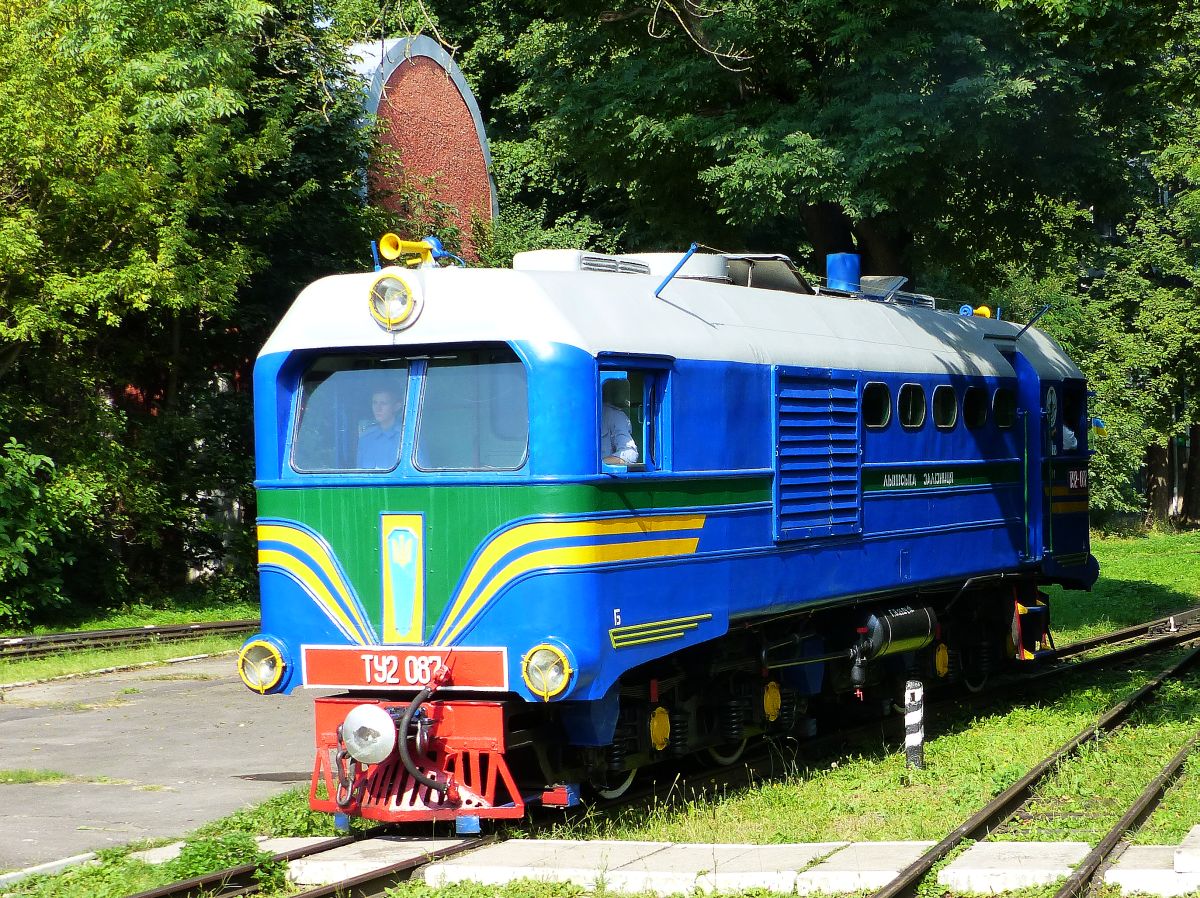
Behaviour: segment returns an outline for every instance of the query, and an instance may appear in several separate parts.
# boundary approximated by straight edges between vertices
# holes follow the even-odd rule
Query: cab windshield
[[[302,376],[293,433],[291,464],[300,473],[375,473],[393,471],[511,471],[523,468],[528,450],[528,400],[525,368],[510,348],[502,346],[405,357],[335,354],[316,359]],[[407,408],[410,389],[418,404],[417,408]],[[411,447],[411,460],[404,460],[405,446]]]
[[[528,446],[528,403],[525,368],[510,349],[505,347],[433,357],[425,368],[420,412],[415,441],[414,462],[418,469],[426,471],[492,471],[515,470],[523,466]]]
[[[388,471],[397,466],[401,449],[410,362],[406,359],[365,358],[361,356],[328,356],[316,360],[303,375],[291,464],[298,471],[312,473],[352,471]]]

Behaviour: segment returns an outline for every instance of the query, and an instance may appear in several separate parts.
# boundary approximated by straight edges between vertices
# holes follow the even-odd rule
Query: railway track
[[[1141,638],[1169,635],[1174,633],[1200,630],[1200,610],[1191,610],[1138,624],[1074,642],[1055,650],[1055,659],[1061,659],[1077,656],[1097,649]]]
[[[250,633],[260,626],[257,619],[128,628],[60,633],[34,636],[0,637],[0,660],[27,659],[80,650],[187,641],[218,634]]]
[[[354,835],[330,839],[313,845],[276,854],[258,863],[244,864],[137,893],[129,898],[235,898],[257,894],[262,889],[255,878],[259,872],[274,865],[316,856],[353,843],[383,835],[390,827],[379,826]],[[459,844],[413,858],[409,858],[372,872],[292,894],[291,898],[338,898],[381,896],[390,888],[409,877],[418,869],[426,864],[477,848],[494,841],[492,835],[463,840]]]
[[[189,640],[215,634],[253,632],[261,624],[256,618],[230,621],[199,623],[68,632],[40,635],[0,637],[0,660],[28,658],[76,650]],[[1058,659],[1072,657],[1103,647],[1175,630],[1200,627],[1200,610],[1154,620],[1090,638],[1062,647],[1055,652]]]
[[[918,859],[906,868],[887,886],[873,893],[872,898],[913,898],[933,867],[966,840],[978,841],[1012,818],[1033,796],[1037,786],[1064,760],[1074,755],[1084,746],[1125,725],[1135,710],[1146,705],[1166,682],[1183,677],[1193,669],[1200,658],[1200,645],[1191,649],[1183,658],[1162,671],[1130,696],[1116,703],[1094,724],[1086,728],[1043,759],[1015,783],[953,830]],[[1111,857],[1126,832],[1150,812],[1178,773],[1197,741],[1195,736],[1150,782],[1142,794],[1078,867],[1056,894],[1054,898],[1073,898],[1086,892],[1103,863]]]
[[[902,735],[902,720],[895,716],[791,745],[772,744],[746,754],[739,763],[704,769],[632,790],[621,798],[592,808],[607,813],[652,802],[660,804],[792,773],[802,751],[805,758],[830,754],[855,737],[878,736],[882,727],[898,742]],[[1060,761],[1097,736],[1120,726],[1162,683],[1191,669],[1200,658],[1200,646],[1130,697],[1115,705],[1101,719],[1033,768],[1024,778],[956,829],[873,898],[911,897],[934,865],[965,840],[980,838],[1012,816],[1028,799],[1037,783]],[[1061,647],[1056,656],[1063,662],[1020,679],[1025,682],[1054,679],[1095,667],[1117,665],[1200,638],[1200,614],[1190,617],[1164,618]],[[232,898],[260,892],[254,875],[265,866],[309,857],[388,832],[389,827],[376,827],[361,833],[274,855],[262,864],[248,863],[139,893],[131,898],[198,898],[202,895]],[[1119,824],[1096,847],[1054,898],[1075,898],[1085,893],[1093,877],[1122,845],[1123,833],[1149,813],[1181,769],[1190,751],[1200,739],[1200,733],[1157,776]],[[329,898],[353,895],[378,896],[428,863],[481,847],[497,837],[470,838],[448,849],[402,861],[380,870],[297,893],[293,898]],[[972,705],[993,701],[1012,681],[1006,678],[995,681],[979,693],[947,697],[930,703],[930,707],[964,701]],[[1079,659],[1085,653],[1139,639],[1143,641],[1106,654]],[[218,624],[226,630],[257,624],[256,620]],[[546,811],[539,817],[561,821],[561,812]],[[531,829],[541,828],[536,818],[528,822]]]

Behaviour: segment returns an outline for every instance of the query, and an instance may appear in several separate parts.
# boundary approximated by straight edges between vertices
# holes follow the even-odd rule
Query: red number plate
[[[448,682],[442,689],[477,689],[504,690],[508,688],[506,650],[502,648],[392,648],[377,646],[304,646],[302,650],[303,682],[306,687],[400,689],[421,688],[429,683],[435,671],[443,664],[452,672]]]

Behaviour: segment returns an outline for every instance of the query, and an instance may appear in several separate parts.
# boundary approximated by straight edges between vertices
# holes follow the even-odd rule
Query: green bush
[[[33,452],[13,437],[0,448],[0,625],[22,624],[38,609],[63,605],[67,601],[63,589],[63,572],[73,561],[69,538],[74,528],[85,522],[97,503],[93,489],[69,472],[58,469],[50,458]]]

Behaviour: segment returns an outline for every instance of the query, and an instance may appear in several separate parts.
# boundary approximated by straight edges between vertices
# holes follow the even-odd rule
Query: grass
[[[1196,676],[1164,683],[1152,704],[1136,712],[1128,725],[1083,748],[1079,755],[1063,762],[1044,783],[1027,808],[1028,816],[1010,824],[999,838],[1022,841],[1084,841],[1095,844],[1107,833],[1157,772],[1195,732],[1200,720],[1200,676]]]
[[[1011,696],[1016,706],[958,718],[946,715],[937,721],[938,732],[926,741],[926,770],[908,770],[897,746],[874,740],[834,759],[803,759],[791,775],[746,789],[708,795],[607,817],[593,816],[553,828],[554,836],[700,842],[776,843],[869,840],[937,840],[979,806],[1010,785],[1050,751],[1094,721],[1104,709],[1145,680],[1145,672],[1108,672],[1078,678],[1075,685],[1041,701],[1035,696]]]
[[[0,636],[31,635],[43,635],[51,633],[140,627],[150,625],[163,625],[259,618],[260,609],[257,602],[235,601],[217,603],[184,601],[179,607],[160,607],[148,605],[131,605],[122,608],[65,620],[53,621],[28,628],[0,630]]]
[[[204,636],[194,640],[95,650],[76,651],[26,660],[0,660],[0,685],[41,680],[115,667],[123,667],[185,656],[235,651],[242,645],[246,634]],[[0,637],[16,635],[39,635],[53,633],[248,619],[260,616],[257,602],[238,600],[219,601],[199,594],[180,598],[174,608],[143,604],[127,606],[120,609],[55,621],[19,631],[8,630],[0,633]]]
[[[1193,827],[1200,823],[1200,754],[1193,753],[1185,764],[1183,774],[1166,795],[1161,805],[1138,831],[1132,841],[1138,844],[1178,845]]]
[[[1200,604],[1200,532],[1184,533],[1156,533],[1130,538],[1093,538],[1092,549],[1100,564],[1100,579],[1091,592],[1065,591],[1058,587],[1049,588],[1055,638],[1062,644],[1181,611]]]
[[[207,824],[190,834],[179,859],[160,865],[151,865],[130,856],[132,852],[164,842],[144,842],[99,852],[99,864],[72,868],[56,875],[33,877],[4,888],[7,898],[119,898],[178,880],[265,858],[254,837],[335,836],[332,816],[308,809],[306,790],[296,789],[276,796],[261,804]],[[267,870],[260,882],[265,896],[283,895],[290,891],[284,879],[282,865],[275,865]]]
[[[71,775],[57,771],[40,769],[13,769],[11,770],[0,770],[0,785],[56,784],[79,783],[98,785],[133,785],[132,781],[102,776],[91,777]],[[156,790],[166,787],[135,787],[141,789]]]
[[[112,649],[73,651],[38,658],[0,661],[0,687],[7,684],[48,679],[59,676],[84,673],[107,668],[131,666],[149,662],[159,662],[178,657],[236,651],[244,641],[244,635],[211,635],[192,640]]]
[[[69,775],[58,771],[39,769],[12,769],[10,770],[0,770],[0,785],[26,784],[59,782],[71,779]]]

